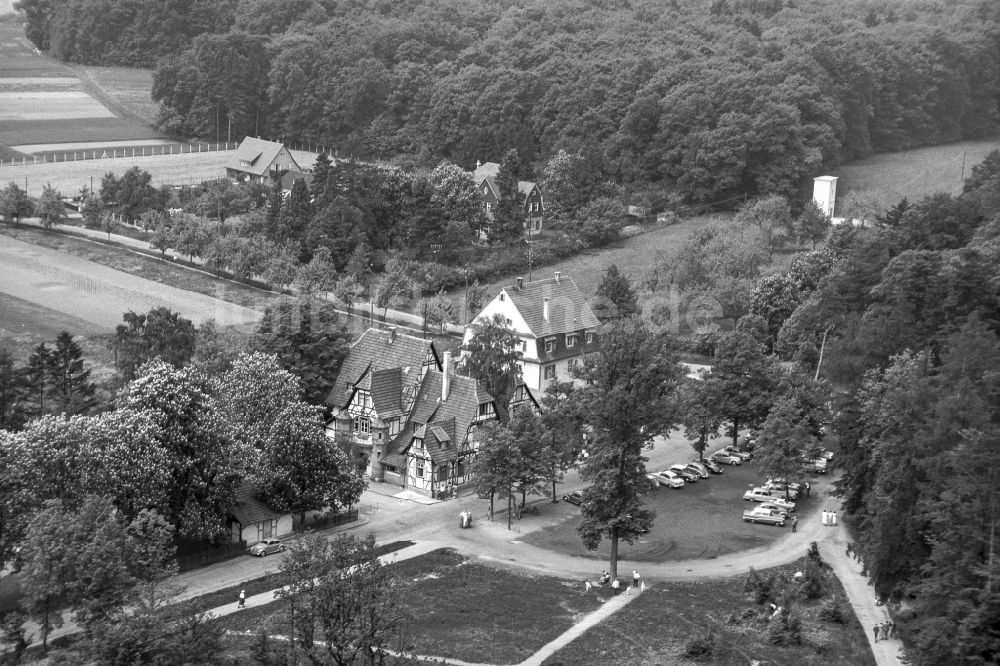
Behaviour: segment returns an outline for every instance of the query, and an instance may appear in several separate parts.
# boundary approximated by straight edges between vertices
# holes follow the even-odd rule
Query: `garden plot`
[[[101,118],[114,117],[113,113],[84,91],[9,91],[0,93],[0,120],[64,120],[88,118]]]

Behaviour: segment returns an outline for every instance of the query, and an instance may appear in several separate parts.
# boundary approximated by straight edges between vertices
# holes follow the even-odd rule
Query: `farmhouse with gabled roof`
[[[498,314],[504,318],[506,324],[520,339],[522,378],[525,385],[533,391],[542,390],[552,382],[572,380],[572,367],[581,362],[583,354],[599,349],[598,329],[600,322],[573,280],[556,272],[553,278],[526,283],[518,277],[513,285],[504,288],[484,307],[467,327],[463,340],[463,354],[474,336],[479,323],[491,319]]]
[[[518,191],[522,199],[524,219],[524,230],[530,233],[537,233],[541,231],[544,214],[544,204],[541,191],[535,182],[528,181],[518,181]],[[501,165],[493,162],[477,163],[477,167],[473,173],[473,178],[484,201],[484,208],[488,215],[492,215],[500,196],[500,192],[496,180]]]
[[[261,182],[280,181],[287,172],[303,172],[284,144],[247,136],[225,164],[226,174],[229,179],[240,182],[256,181]]]

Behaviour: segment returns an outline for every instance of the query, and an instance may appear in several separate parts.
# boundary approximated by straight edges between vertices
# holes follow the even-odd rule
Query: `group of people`
[[[822,524],[826,526],[836,526],[838,518],[836,511],[830,511],[824,510],[822,513]]]
[[[617,594],[621,588],[621,581],[616,577],[612,580],[610,573],[604,570],[601,575],[598,582],[600,586],[604,586],[609,585]],[[632,583],[632,587],[638,589],[645,590],[645,583],[641,581],[641,577],[637,571],[633,570],[632,575],[633,579]],[[586,580],[585,585],[588,592],[592,586],[590,582]],[[626,583],[625,589],[627,594],[629,589]]]
[[[896,638],[896,624],[892,621],[888,621],[874,625],[873,629],[875,642],[880,639],[885,640],[892,638]]]

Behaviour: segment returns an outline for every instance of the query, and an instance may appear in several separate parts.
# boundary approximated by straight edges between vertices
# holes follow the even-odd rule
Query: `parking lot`
[[[658,562],[697,559],[709,559],[725,554],[768,545],[792,528],[747,523],[742,520],[742,512],[757,505],[741,499],[745,490],[766,480],[751,461],[739,466],[723,466],[724,473],[677,489],[661,487],[647,498],[648,505],[657,513],[651,532],[640,537],[632,544],[620,543],[620,556],[628,560]],[[585,551],[575,530],[579,524],[579,508],[564,502],[545,511],[558,511],[564,518],[558,522],[524,536],[523,541],[535,546],[574,555],[606,559],[610,553],[607,541],[596,551]],[[798,501],[797,511],[802,521],[820,505],[815,495]],[[689,453],[685,458],[676,454],[674,462],[687,462],[695,457]],[[658,471],[661,467],[649,465],[650,471]],[[816,486],[816,477],[806,477]],[[716,450],[722,444],[716,444],[710,451]]]

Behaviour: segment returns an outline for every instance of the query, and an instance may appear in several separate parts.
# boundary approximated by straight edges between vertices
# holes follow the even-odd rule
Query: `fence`
[[[179,547],[177,557],[178,566],[180,571],[185,571],[201,567],[242,556],[247,553],[247,542],[242,540],[237,543],[224,543],[217,545],[204,545],[199,548],[187,548]]]
[[[116,147],[97,149],[66,151],[44,151],[31,155],[32,159],[28,160],[26,155],[22,155],[20,160],[12,158],[8,161],[0,160],[0,166],[25,166],[87,160],[128,158],[209,152],[235,150],[239,144],[235,142],[199,143],[192,144],[176,143],[170,144]]]
[[[358,520],[358,508],[353,508],[345,512],[321,516],[317,516],[308,520],[305,524],[299,523],[295,529],[300,531],[325,529],[334,527]]]

